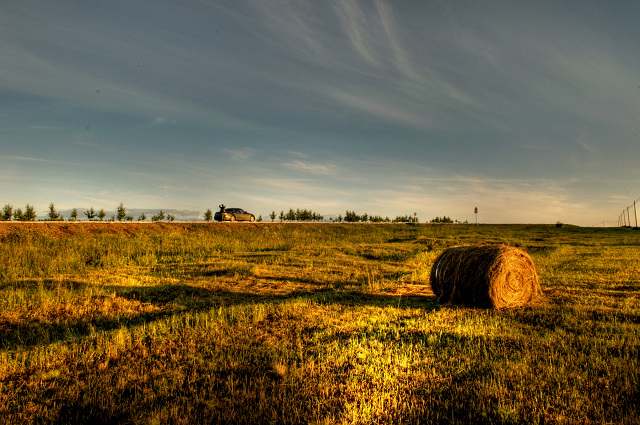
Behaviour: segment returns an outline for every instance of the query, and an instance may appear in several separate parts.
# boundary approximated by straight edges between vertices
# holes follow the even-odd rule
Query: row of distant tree
[[[347,210],[344,217],[341,215],[338,216],[337,221],[342,223],[342,221],[351,223],[358,222],[385,223],[418,223],[419,221],[416,212],[412,215],[396,216],[393,220],[388,217],[382,217],[378,215],[370,215],[366,213],[361,215],[357,214],[355,211],[351,211]]]
[[[35,221],[37,216],[36,212],[33,206],[27,204],[24,211],[20,208],[14,209],[12,205],[6,204],[3,208],[0,217],[0,221]],[[135,219],[133,216],[127,214],[126,209],[121,202],[116,210],[116,214],[111,216],[107,221],[118,221],[122,222],[126,221],[131,222]],[[89,221],[104,221],[107,215],[104,209],[96,210],[92,207],[83,213]],[[49,204],[49,211],[45,220],[52,221],[63,221],[64,217],[56,209],[54,203]],[[175,220],[175,216],[171,214],[166,214],[161,210],[150,218],[155,222],[166,220],[171,222]],[[79,217],[77,208],[73,208],[68,218],[68,221],[77,221]],[[145,221],[148,217],[144,212],[136,219],[139,221]]]
[[[443,224],[452,223],[461,223],[460,221],[456,219],[454,220],[447,216],[442,216],[444,217],[436,217],[429,222],[434,223],[445,223]],[[467,221],[463,222],[466,224],[469,222]]]
[[[409,222],[414,223],[418,223],[418,218],[416,213],[411,215],[398,216],[392,220],[388,217],[384,218],[378,215],[370,215],[366,213],[361,215],[358,214],[354,211],[347,210],[344,216],[340,213],[337,218],[330,218],[330,222],[343,222],[354,223],[358,222],[381,223],[404,223]],[[322,215],[307,209],[299,209],[293,210],[291,207],[288,212],[281,211],[279,215],[274,211],[269,215],[273,223],[278,217],[281,222],[306,222],[325,221]]]
[[[354,211],[347,210],[343,217],[340,213],[337,218],[330,218],[330,222],[341,222],[354,223],[358,222],[383,223],[419,223],[417,212],[410,215],[396,216],[393,220],[388,217],[383,218],[378,215],[358,214]],[[277,217],[280,222],[324,222],[324,216],[309,209],[295,209],[291,208],[286,212],[282,211],[278,214],[273,210],[269,216],[273,223]],[[3,207],[0,217],[0,221],[35,221],[37,216],[33,206],[27,204],[24,209],[18,208],[14,209],[9,203]],[[135,217],[128,214],[124,204],[120,203],[116,209],[116,214],[112,216],[106,221],[133,222]],[[96,210],[92,207],[82,213],[90,221],[105,221],[107,214],[104,209]],[[50,203],[46,220],[53,221],[63,221],[64,217],[56,209],[54,203]],[[154,222],[166,220],[172,223],[176,217],[161,210],[150,218]],[[430,223],[459,223],[458,219],[454,220],[447,216],[433,218]],[[69,221],[77,221],[79,217],[78,211],[75,207],[68,218]],[[210,208],[204,214],[204,220],[208,222],[212,221],[214,216]],[[136,218],[138,222],[146,221],[148,217],[144,212]],[[262,222],[262,215],[256,221]]]
[[[292,222],[296,221],[299,222],[317,222],[325,220],[322,215],[307,209],[299,209],[293,210],[291,207],[288,212],[280,211],[278,216],[275,211],[272,211],[270,215],[271,221],[274,222],[276,218],[279,218],[280,222],[285,222],[283,221]]]
[[[18,221],[34,221],[37,215],[34,207],[29,204],[26,205],[24,211],[20,208],[13,209],[13,206],[6,204],[3,208],[2,213],[0,216],[0,220],[5,221],[15,220]]]

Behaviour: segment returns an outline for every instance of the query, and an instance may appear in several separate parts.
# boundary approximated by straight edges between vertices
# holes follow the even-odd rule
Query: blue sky
[[[532,223],[615,224],[622,209],[640,195],[640,3],[636,1],[375,1],[336,0],[132,1],[3,1],[0,25],[0,203],[21,207],[29,202],[43,215],[52,201],[58,209],[95,207],[113,210],[121,201],[128,208],[205,210],[223,203],[266,216],[272,211],[306,208],[327,216],[351,210],[385,217],[417,213],[422,222],[441,215],[474,222],[473,208],[477,206],[481,223]]]

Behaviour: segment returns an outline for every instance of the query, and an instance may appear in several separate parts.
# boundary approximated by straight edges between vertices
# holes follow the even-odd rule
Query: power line
[[[632,202],[633,203],[623,209],[622,212],[618,219],[618,226],[623,227],[631,227],[632,221],[636,223],[635,224],[635,228],[638,228],[637,210],[636,203],[640,202],[640,197]],[[633,211],[633,221],[631,215]]]
[[[606,227],[606,224],[609,223],[618,223],[619,225],[619,221],[610,220],[608,221],[602,221],[592,225],[589,227]]]

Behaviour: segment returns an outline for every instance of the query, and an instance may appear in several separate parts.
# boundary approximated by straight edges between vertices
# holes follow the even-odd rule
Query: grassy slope
[[[640,232],[624,229],[587,229],[570,227],[528,226],[268,224],[222,224],[0,223],[0,417],[15,422],[234,423],[523,423],[635,423],[638,419],[640,337]],[[433,259],[447,246],[479,242],[502,242],[523,248],[533,256],[548,302],[539,308],[498,312],[437,304],[427,282]]]

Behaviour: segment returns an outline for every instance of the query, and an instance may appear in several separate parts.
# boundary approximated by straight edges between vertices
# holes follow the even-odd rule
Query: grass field
[[[375,423],[640,423],[640,231],[617,228],[606,229],[550,226],[311,224],[0,223],[0,423],[257,423],[371,424]],[[496,311],[438,304],[429,288],[429,273],[434,258],[449,246],[482,242],[517,245],[533,257],[547,301],[536,308]]]

